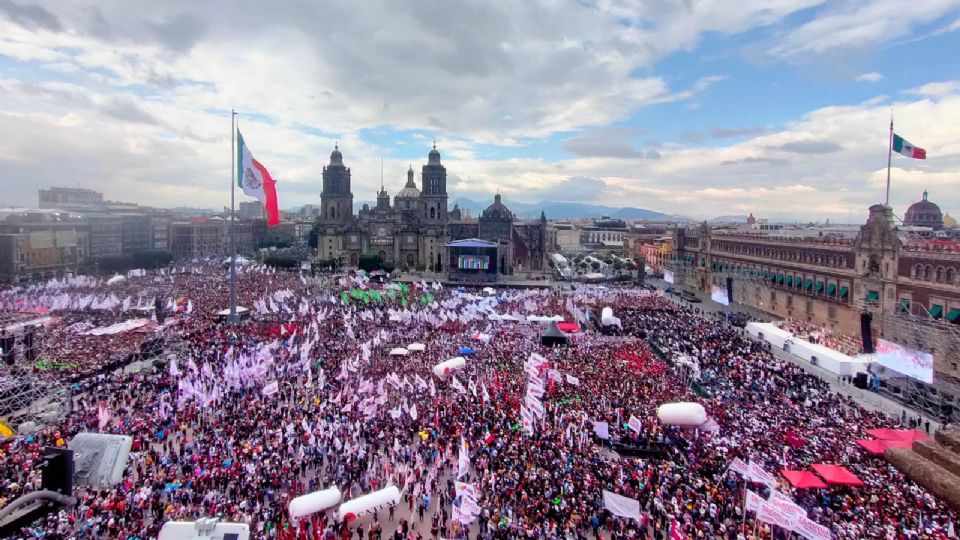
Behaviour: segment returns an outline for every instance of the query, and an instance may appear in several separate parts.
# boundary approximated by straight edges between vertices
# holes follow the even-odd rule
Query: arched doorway
[[[385,251],[381,250],[378,254],[381,260],[385,262],[387,260],[387,256]]]
[[[413,253],[408,253],[406,256],[406,263],[408,267],[414,267],[415,263],[415,261]]]
[[[355,253],[351,253],[350,256],[350,265],[354,267],[358,266],[358,255]]]

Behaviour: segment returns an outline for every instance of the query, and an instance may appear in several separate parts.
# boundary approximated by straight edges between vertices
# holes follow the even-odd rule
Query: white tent
[[[238,266],[242,266],[250,264],[251,262],[250,260],[242,256],[237,255],[236,259],[236,263]],[[229,265],[231,262],[231,258],[227,257],[222,264]]]
[[[126,277],[119,275],[114,275],[113,277],[109,278],[106,282],[107,285],[111,285],[122,282],[126,280]]]
[[[484,289],[483,287],[483,292],[489,295],[496,294],[496,290],[491,287],[485,287]]]
[[[222,316],[230,316],[230,308],[226,308],[217,312],[217,315]],[[237,306],[236,311],[238,315],[250,311],[246,308],[241,306]]]
[[[405,348],[401,347],[397,348],[395,348],[390,351],[388,355],[395,356],[406,356],[409,354],[409,350]]]
[[[409,351],[413,351],[415,352],[424,351],[426,347],[423,343],[413,343],[408,345],[406,348]]]

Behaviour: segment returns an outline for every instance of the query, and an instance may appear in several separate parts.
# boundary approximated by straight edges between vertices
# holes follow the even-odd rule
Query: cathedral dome
[[[407,182],[402,190],[400,190],[396,196],[398,198],[419,198],[421,194],[414,181],[414,173],[411,165],[407,173]]]
[[[481,215],[481,220],[513,220],[513,213],[501,202],[501,196],[498,192],[495,196],[494,203],[485,209]]]
[[[929,227],[935,230],[943,229],[943,215],[938,205],[928,200],[928,192],[924,191],[922,200],[914,203],[909,207],[905,215],[903,222],[905,226],[910,226]]]
[[[945,228],[956,228],[958,223],[956,219],[949,215],[949,213],[946,213],[943,218],[943,224]]]

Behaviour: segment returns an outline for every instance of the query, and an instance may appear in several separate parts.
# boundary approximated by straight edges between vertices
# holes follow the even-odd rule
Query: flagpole
[[[893,120],[892,111],[891,109],[890,121],[890,125],[888,147],[888,164],[887,169],[886,190],[885,205],[889,206],[890,194],[891,163],[892,157],[892,149],[894,132],[893,131]]]
[[[237,290],[236,257],[235,216],[236,158],[236,124],[235,119],[237,114],[234,109],[231,109],[231,158],[230,162],[231,176],[231,207],[229,232],[230,236],[230,319],[231,324],[237,324]]]

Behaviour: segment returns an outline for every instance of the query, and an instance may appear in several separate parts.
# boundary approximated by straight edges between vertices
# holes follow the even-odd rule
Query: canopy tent
[[[406,356],[409,354],[409,350],[405,348],[401,347],[399,347],[391,350],[389,353],[390,356]]]
[[[822,480],[812,473],[808,471],[796,470],[789,470],[783,469],[781,474],[790,484],[793,488],[802,489],[823,489],[829,487]]]
[[[813,464],[812,467],[828,484],[835,485],[862,486],[864,482],[843,466],[827,464]]]
[[[226,308],[217,312],[217,316],[230,316],[230,308]],[[247,313],[249,310],[246,308],[241,306],[237,306],[236,311],[238,315],[240,314]]]
[[[912,446],[912,442],[903,440],[883,440],[877,439],[871,440],[866,439],[862,440],[856,440],[857,444],[865,449],[869,454],[877,456],[882,456],[887,448],[898,447],[908,447]]]
[[[107,285],[111,285],[122,282],[126,280],[126,277],[119,275],[114,275],[113,277],[109,278],[106,282]]]
[[[236,263],[238,266],[242,266],[250,264],[251,262],[250,260],[242,256],[238,255],[236,258]],[[223,262],[223,265],[231,265],[231,257],[226,257]]]
[[[496,294],[496,290],[491,287],[486,287],[482,289],[483,292],[489,295],[491,295]]]
[[[865,431],[872,436],[885,441],[903,441],[910,442],[930,439],[927,435],[915,429],[900,429],[878,428]]]
[[[562,331],[566,333],[575,333],[581,330],[578,324],[574,322],[557,322],[557,328]]]
[[[471,355],[475,353],[474,349],[469,347],[463,347],[459,349],[458,354],[461,355]]]
[[[568,342],[568,336],[559,329],[556,322],[552,322],[546,330],[541,335],[540,339],[543,346],[553,346],[566,345]]]
[[[409,351],[412,351],[417,352],[424,351],[426,347],[425,344],[421,343],[411,343],[405,348]]]

